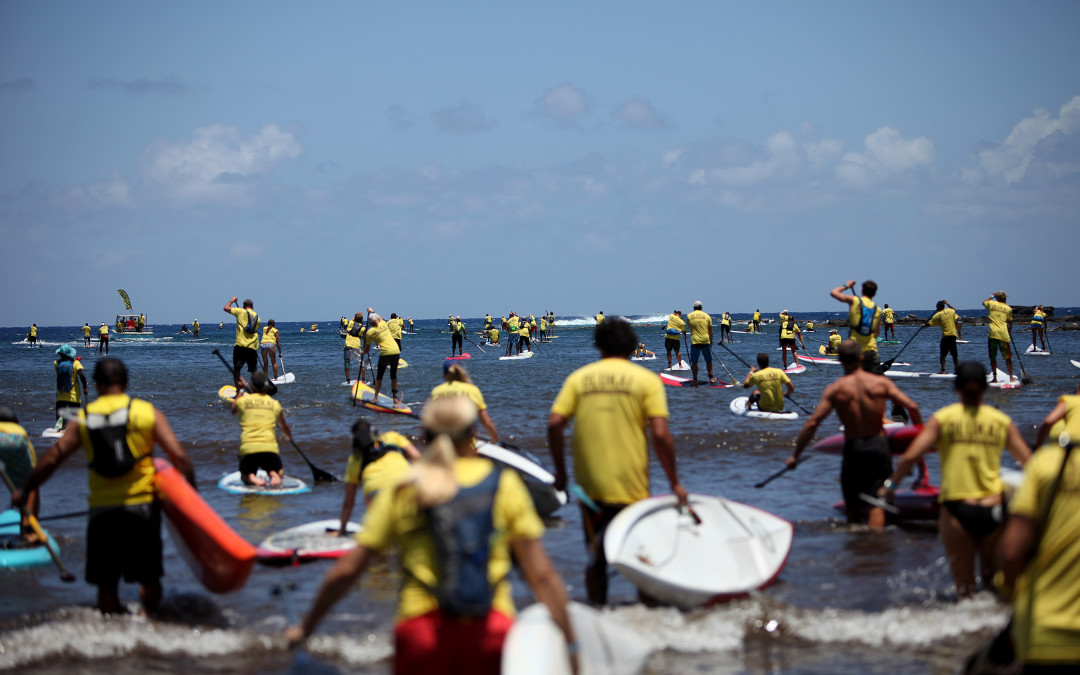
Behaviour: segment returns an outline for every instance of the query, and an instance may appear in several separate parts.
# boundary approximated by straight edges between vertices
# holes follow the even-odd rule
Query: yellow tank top
[[[1000,476],[1000,462],[1011,421],[1007,415],[988,405],[981,405],[977,408],[967,408],[959,402],[940,409],[933,416],[941,426],[938,447],[941,464],[941,485],[939,497],[940,502],[964,499],[976,499],[1002,493],[1003,486]]]
[[[858,297],[851,305],[848,318],[850,328],[849,337],[859,343],[863,352],[877,351],[876,334],[880,321],[881,311],[870,298]]]

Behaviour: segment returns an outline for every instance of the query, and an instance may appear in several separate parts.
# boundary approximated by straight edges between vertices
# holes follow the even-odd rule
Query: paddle
[[[797,467],[800,464],[809,459],[813,455],[807,455],[797,460],[792,466],[787,466],[779,471],[771,475],[764,480],[754,485],[755,488],[762,488],[771,482]]]
[[[300,455],[312,471],[313,479],[317,482],[338,482],[338,478],[314,465],[297,445],[290,435],[289,442]],[[228,369],[227,362],[217,349],[212,352],[219,357]]]
[[[1021,380],[1022,384],[1031,384],[1032,380],[1024,367],[1020,354],[1020,350],[1015,348],[1016,357],[1021,369]],[[1015,346],[1013,339],[1012,341],[1011,329],[1009,330],[1010,342],[1010,347]]]
[[[1047,317],[1044,321],[1044,326],[1042,329],[1042,334],[1043,338],[1046,342],[1047,351],[1052,353],[1052,345],[1048,334],[1049,332],[1049,327],[1050,321]]]
[[[37,518],[38,522],[44,522],[85,516],[89,515],[89,511],[83,510],[84,511],[66,512],[68,513],[54,514]]]
[[[889,370],[895,361],[915,338],[925,327],[925,324],[920,326],[916,332],[908,340],[894,356],[880,365],[880,373],[883,374]]]
[[[884,510],[894,515],[899,515],[900,511],[898,508],[886,501],[866,494],[867,493],[860,493],[858,498],[870,505]]]
[[[281,368],[281,376],[284,382],[286,371],[283,359],[283,354],[281,354],[279,347],[278,356],[278,360],[280,364]]]
[[[738,386],[738,383],[730,371],[719,357],[717,357],[717,360],[731,379],[733,386]],[[722,340],[721,343],[717,343],[722,345]]]
[[[730,353],[746,367],[748,368],[752,368],[748,363],[736,354],[729,348],[725,345],[721,343],[720,346],[721,346]]]
[[[785,398],[789,400],[807,415],[812,415],[811,411],[807,410],[796,401],[789,395],[785,394]]]
[[[41,528],[37,520],[33,514],[27,512],[24,505],[20,505],[19,509],[21,514],[25,516],[31,528],[38,537],[49,554],[52,560],[57,567],[60,573],[61,580],[65,582],[75,582],[75,576],[68,571],[61,560],[58,554],[50,544],[48,538]],[[6,467],[1,459],[0,461],[0,475],[13,495],[16,491],[16,487],[6,471]]]
[[[686,339],[686,334],[687,333],[683,332],[682,337],[683,343],[686,350],[687,356],[686,364],[690,364],[690,351]]]
[[[468,338],[465,338],[465,341],[470,342],[468,343],[472,344],[483,353],[486,354],[486,352],[482,347]]]

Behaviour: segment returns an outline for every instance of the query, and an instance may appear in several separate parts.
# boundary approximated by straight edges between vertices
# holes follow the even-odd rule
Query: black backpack
[[[108,415],[86,413],[85,425],[93,451],[93,460],[90,466],[98,474],[107,478],[114,478],[126,475],[132,470],[137,460],[127,441],[128,422],[130,418],[131,400],[128,406],[117,410]]]

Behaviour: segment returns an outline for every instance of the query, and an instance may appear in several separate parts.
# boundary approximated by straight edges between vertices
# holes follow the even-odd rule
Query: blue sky
[[[111,319],[122,287],[155,322],[217,321],[229,296],[252,297],[262,314],[284,320],[330,319],[369,306],[421,318],[552,309],[559,313],[653,313],[702,299],[709,311],[834,310],[827,290],[849,278],[878,280],[880,300],[900,308],[928,308],[943,296],[959,307],[975,307],[993,290],[1005,288],[1014,304],[1078,305],[1075,255],[1080,233],[1080,2],[745,3],[537,3],[11,2],[0,3],[0,233],[4,246],[2,324],[76,324]]]

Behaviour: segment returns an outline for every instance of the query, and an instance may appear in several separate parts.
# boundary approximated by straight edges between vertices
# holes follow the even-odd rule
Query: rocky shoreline
[[[1080,316],[1076,315],[1054,316],[1054,307],[1044,306],[1048,331],[1069,331],[1080,330]],[[1014,330],[1021,331],[1027,329],[1033,315],[1034,306],[1017,306],[1012,306],[1014,323]],[[905,316],[896,316],[896,325],[919,326],[925,321],[912,313]],[[985,326],[989,324],[988,316],[984,314],[978,316],[961,316],[964,325]],[[845,318],[828,320],[827,325],[831,327],[845,327],[849,324]]]

